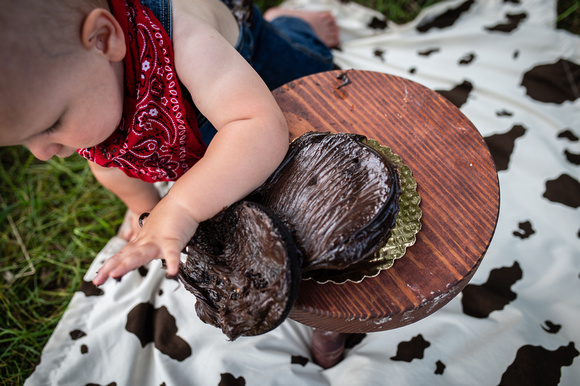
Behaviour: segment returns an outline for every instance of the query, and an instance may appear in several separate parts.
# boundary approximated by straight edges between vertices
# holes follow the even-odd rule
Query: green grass
[[[0,249],[2,256],[0,267],[0,380],[9,384],[21,384],[30,373],[39,359],[42,350],[94,257],[114,234],[121,221],[124,211],[122,204],[111,194],[96,183],[86,165],[86,161],[77,156],[64,160],[55,158],[47,162],[36,161],[25,148],[0,148]]]
[[[34,159],[27,150],[20,148],[0,148],[0,249],[2,256],[0,263],[0,382],[6,384],[22,384],[32,371],[39,359],[43,348],[79,285],[86,270],[96,255],[114,234],[123,217],[124,207],[114,196],[99,186],[90,173],[85,161],[78,156],[41,162]],[[379,10],[396,23],[403,23],[415,17],[422,7],[435,3],[437,0],[406,1],[402,0],[358,0],[362,4]],[[560,0],[558,10],[558,27],[580,34],[579,0]],[[267,6],[275,5],[278,0],[262,0],[257,4]]]

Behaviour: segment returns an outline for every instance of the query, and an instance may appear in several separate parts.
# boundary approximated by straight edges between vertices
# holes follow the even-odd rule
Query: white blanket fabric
[[[501,206],[497,230],[482,264],[465,290],[440,311],[414,324],[395,330],[356,336],[349,343],[344,361],[325,371],[312,362],[310,348],[312,330],[289,319],[269,334],[229,342],[219,329],[201,323],[194,312],[194,297],[175,281],[166,279],[158,261],[130,274],[119,283],[110,281],[98,289],[89,284],[100,264],[123,246],[123,241],[114,237],[95,259],[83,283],[44,350],[41,361],[26,383],[30,385],[383,385],[580,385],[580,148],[580,36],[555,29],[556,0],[452,0],[425,9],[413,22],[399,26],[385,21],[380,14],[356,4],[329,0],[288,0],[286,6],[330,10],[337,16],[344,44],[335,53],[335,64],[343,69],[353,68],[378,71],[406,77],[440,92],[452,100],[477,127],[489,145],[497,165],[501,192]],[[395,263],[404,264],[404,257]]]

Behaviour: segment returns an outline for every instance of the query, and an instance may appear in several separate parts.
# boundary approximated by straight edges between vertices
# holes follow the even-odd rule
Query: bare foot
[[[311,26],[318,38],[330,48],[334,48],[338,46],[340,42],[339,37],[339,28],[333,15],[328,11],[310,11],[284,8],[280,7],[274,7],[267,10],[264,14],[264,20],[271,21],[282,16],[287,16],[299,18],[306,22]]]

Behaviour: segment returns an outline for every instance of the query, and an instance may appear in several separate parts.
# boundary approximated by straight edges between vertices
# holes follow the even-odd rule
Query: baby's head
[[[108,10],[107,0],[20,0],[3,2],[0,8],[0,116],[0,146],[23,145],[29,148],[38,159],[48,159],[54,155],[65,157],[75,152],[78,148],[94,146],[106,139],[115,130],[122,113],[123,87],[123,70],[122,63],[125,53],[125,39],[118,23]]]

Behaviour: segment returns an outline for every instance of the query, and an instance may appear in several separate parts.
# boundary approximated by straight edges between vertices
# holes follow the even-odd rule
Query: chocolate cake
[[[196,311],[201,320],[220,328],[232,341],[238,337],[262,334],[278,326],[287,316],[295,301],[303,272],[325,269],[341,270],[368,257],[385,244],[394,226],[397,213],[400,184],[396,166],[375,150],[364,143],[366,138],[362,135],[319,133],[306,133],[293,142],[283,162],[267,181],[243,201],[238,202],[211,219],[200,224],[195,235],[186,248],[188,256],[186,263],[180,265],[179,278],[188,290],[197,297]]]
[[[400,183],[396,166],[375,150],[364,143],[366,136],[343,133],[337,134],[310,132],[301,136],[291,143],[287,156],[279,167],[250,197],[271,209],[286,225],[291,231],[303,261],[303,272],[320,269],[341,270],[368,257],[386,242],[394,225],[399,206]]]
[[[188,256],[186,263],[181,263],[178,277],[187,289],[194,294],[197,299],[195,306],[198,315],[202,321],[220,328],[229,339],[234,340],[240,336],[250,336],[262,334],[276,327],[286,318],[296,299],[301,278],[300,263],[294,243],[287,229],[269,209],[253,202],[240,201],[211,219],[200,224],[194,236],[186,248]]]

